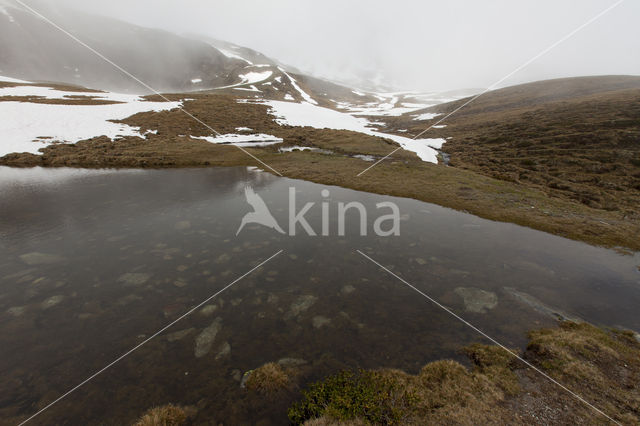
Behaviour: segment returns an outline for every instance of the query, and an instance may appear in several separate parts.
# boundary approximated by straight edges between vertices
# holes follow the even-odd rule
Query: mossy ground
[[[608,419],[595,411],[500,347],[476,344],[463,349],[473,362],[471,371],[456,361],[444,360],[429,363],[416,375],[390,369],[345,371],[309,386],[303,393],[302,399],[289,409],[289,418],[295,424],[319,425],[340,424],[344,421],[360,424],[457,424],[461,425],[545,422],[568,424],[606,424]],[[631,333],[604,329],[583,323],[562,322],[559,327],[531,332],[529,345],[523,356],[543,371],[618,422],[625,424],[637,424],[640,419],[640,344]]]

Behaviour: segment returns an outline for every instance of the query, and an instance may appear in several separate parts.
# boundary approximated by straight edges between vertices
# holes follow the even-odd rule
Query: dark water
[[[287,229],[288,187],[295,186],[298,207],[309,201],[317,202],[306,217],[317,233],[321,228],[321,185],[281,178],[243,168],[145,171],[17,170],[0,167],[0,417],[5,424],[14,424],[37,411],[278,251],[282,253],[167,330],[33,420],[33,424],[128,424],[148,408],[170,402],[198,407],[198,424],[286,424],[286,408],[296,393],[272,401],[250,396],[239,386],[238,376],[267,362],[290,357],[307,361],[300,368],[302,384],[344,368],[397,367],[414,373],[427,362],[444,357],[463,359],[458,349],[483,338],[359,254],[359,249],[509,347],[524,347],[527,329],[552,325],[556,314],[600,324],[640,330],[640,289],[639,256],[627,256],[517,226],[493,222],[425,203],[329,187],[331,236],[307,237],[300,227],[295,238],[255,224],[235,235],[242,216],[250,210],[243,193],[248,183],[262,196],[281,226]],[[396,202],[402,214],[400,237],[375,237],[371,223],[382,213],[374,204],[387,200]],[[337,236],[337,202],[359,201],[368,207],[370,236],[361,237],[355,213],[348,216],[346,237]],[[210,345],[195,346],[198,336],[215,322],[219,329]]]

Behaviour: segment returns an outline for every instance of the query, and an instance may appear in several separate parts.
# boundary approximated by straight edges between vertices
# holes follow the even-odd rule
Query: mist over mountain
[[[48,18],[156,90],[163,92],[184,91],[221,86],[233,82],[233,71],[243,68],[246,62],[241,59],[227,56],[207,42],[184,37],[161,30],[144,28],[110,18],[87,14],[39,1],[38,8]],[[126,92],[145,93],[149,90],[43,19],[27,11],[9,0],[2,0],[0,8],[0,74],[15,76],[30,80],[63,82],[87,87]]]
[[[270,2],[189,0],[167,0],[160,2],[150,0],[95,2],[83,0],[55,0],[55,5],[69,5],[81,10],[115,18],[146,27],[163,29],[178,34],[195,33],[249,47],[310,75],[365,89],[373,83],[377,89],[439,91],[473,87],[488,87],[539,53],[617,2],[613,0],[584,0],[578,3],[543,0],[528,3],[499,0],[480,2],[453,0],[447,2],[404,0],[389,2],[378,0],[343,1],[279,0]],[[504,82],[501,87],[532,81],[584,75],[640,74],[640,54],[636,40],[640,39],[640,29],[635,22],[640,13],[640,2],[624,1]],[[34,0],[23,0],[31,5]]]

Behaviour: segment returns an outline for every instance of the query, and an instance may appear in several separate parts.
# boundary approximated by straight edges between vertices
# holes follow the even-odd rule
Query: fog
[[[179,33],[199,33],[256,49],[284,63],[318,76],[343,81],[368,80],[399,89],[441,90],[488,87],[614,3],[614,0],[518,1],[495,0],[487,1],[340,1],[282,0],[262,1],[222,0],[111,0],[107,2],[80,0],[58,0],[58,2],[93,13],[110,16],[144,26],[160,28]],[[640,74],[640,1],[627,0],[500,85],[504,86],[528,81],[567,76],[617,74]]]

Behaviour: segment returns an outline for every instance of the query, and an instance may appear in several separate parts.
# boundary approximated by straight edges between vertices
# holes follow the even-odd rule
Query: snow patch
[[[271,107],[270,113],[276,117],[275,120],[279,125],[308,126],[320,129],[326,128],[340,130],[350,130],[374,136],[390,139],[398,143],[402,148],[414,152],[424,161],[438,164],[437,151],[446,140],[440,138],[412,139],[398,135],[383,133],[369,127],[370,122],[363,118],[306,103],[298,103],[279,101],[262,101]]]
[[[0,88],[0,97],[36,97],[48,99],[53,99],[68,100],[77,97],[89,97],[102,100],[117,102],[134,102],[142,99],[137,95],[124,94],[104,92],[82,92],[58,90],[49,87],[37,86],[15,86],[11,87]]]
[[[414,116],[413,120],[419,121],[426,120],[430,120],[438,116],[443,115],[439,113],[424,113],[422,114],[421,114]]]
[[[26,84],[31,84],[31,82],[14,78],[3,76],[0,75],[0,81],[5,82],[15,83]]]
[[[282,67],[278,67],[279,70],[290,80],[292,85],[301,95],[303,99],[307,102],[312,104],[317,105],[318,103],[299,87],[295,79],[292,78]]]
[[[251,86],[247,88],[245,87],[235,87],[234,90],[239,90],[255,92],[262,92],[262,91],[258,89],[255,85],[251,85]]]
[[[239,55],[235,53],[222,48],[216,47],[216,49],[229,58],[238,59],[243,61],[250,65],[254,64],[250,61]]]
[[[223,134],[216,136],[206,136],[202,137],[190,136],[194,139],[204,140],[211,143],[218,144],[225,144],[243,147],[259,147],[282,143],[284,139],[271,135],[261,133],[259,134]]]
[[[170,110],[181,106],[183,102],[148,102],[138,96],[103,92],[66,92],[38,86],[20,86],[0,89],[0,96],[39,96],[49,99],[68,99],[68,96],[91,96],[101,99],[114,101],[119,103],[100,105],[72,105],[6,101],[0,102],[0,156],[16,152],[25,152],[37,154],[39,149],[55,142],[71,143],[103,135],[113,139],[126,136],[144,137],[139,128],[120,123],[115,123],[110,120],[122,120],[137,113]]]
[[[308,150],[310,151],[314,149],[312,147],[302,146],[287,146],[289,147],[285,147],[279,148],[279,152],[287,152],[300,151],[304,151]]]
[[[245,74],[239,74],[239,78],[243,79],[242,85],[249,84],[254,84],[266,80],[272,76],[273,72],[271,71],[264,71],[262,72],[249,72]]]
[[[15,19],[14,18],[8,11],[5,6],[3,6],[0,2],[0,13],[6,16],[7,16],[8,19],[10,23],[15,23]]]
[[[281,153],[293,152],[298,151],[308,151],[317,152],[323,154],[333,154],[334,152],[330,150],[318,148],[317,147],[299,146],[289,146],[287,147],[282,147],[277,150]]]

